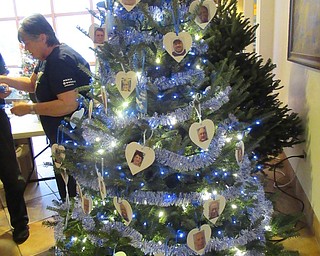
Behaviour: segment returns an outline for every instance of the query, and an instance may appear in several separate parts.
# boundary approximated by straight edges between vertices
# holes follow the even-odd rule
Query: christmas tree
[[[68,120],[74,129],[70,130],[66,125],[61,124],[61,142],[52,146],[55,169],[63,174],[66,181],[69,173],[76,178],[79,196],[51,209],[58,212],[53,223],[46,223],[55,226],[56,250],[57,255],[269,255],[291,255],[290,252],[282,252],[282,247],[271,245],[268,239],[274,235],[272,203],[266,199],[262,184],[254,174],[257,162],[250,153],[260,145],[253,143],[250,134],[252,127],[235,115],[245,108],[230,101],[237,90],[248,98],[246,90],[251,87],[234,56],[240,53],[242,49],[227,50],[229,55],[215,60],[214,47],[215,38],[208,36],[221,33],[222,24],[235,22],[227,12],[233,13],[235,1],[222,1],[217,4],[212,0],[198,1],[138,1],[109,1],[98,3],[99,16],[92,12],[101,22],[101,26],[108,35],[107,42],[95,46],[98,67],[91,86],[82,90],[89,90],[88,97],[79,99],[83,107]],[[64,140],[63,133],[72,139]],[[284,236],[293,235],[288,231]]]
[[[258,25],[251,26],[249,19],[244,19],[242,14],[237,12],[237,0],[226,1],[218,7],[217,14],[210,23],[210,27],[206,31],[205,39],[209,46],[207,56],[213,66],[207,68],[207,74],[214,75],[222,71],[218,68],[224,64],[226,72],[233,69],[237,70],[237,82],[231,82],[232,91],[229,95],[229,102],[220,109],[221,114],[228,115],[231,111],[237,117],[239,121],[247,123],[250,130],[250,134],[246,141],[253,153],[251,157],[257,159],[258,163],[262,165],[278,156],[287,147],[291,147],[296,144],[303,142],[302,136],[303,130],[301,119],[277,98],[278,92],[282,87],[279,80],[274,79],[274,75],[272,72],[276,67],[269,58],[264,62],[262,57],[253,52],[246,52],[245,50],[250,44],[254,43],[256,30]],[[243,82],[238,82],[240,78]]]

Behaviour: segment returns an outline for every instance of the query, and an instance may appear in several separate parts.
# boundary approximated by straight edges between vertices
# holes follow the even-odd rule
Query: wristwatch
[[[36,114],[34,107],[34,104],[30,104],[30,114]]]

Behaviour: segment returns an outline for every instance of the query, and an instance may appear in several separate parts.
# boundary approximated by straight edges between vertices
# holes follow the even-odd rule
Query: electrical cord
[[[305,207],[304,202],[300,199],[283,190],[282,187],[284,187],[292,182],[295,178],[295,175],[287,184],[281,185],[279,185],[277,180],[276,177],[276,169],[285,161],[291,158],[304,158],[304,155],[292,155],[294,156],[290,156],[283,159],[277,163],[272,165],[269,166],[271,166],[271,170],[273,170],[274,184],[275,187],[283,193],[292,198],[296,200],[301,203],[302,209],[301,207],[301,212],[303,212]]]
[[[283,190],[282,188],[288,186],[296,177],[296,175],[288,182],[286,184],[280,185],[279,186],[278,181],[276,177],[276,173],[281,173],[284,177],[285,175],[285,173],[276,169],[285,161],[291,158],[303,158],[306,156],[302,155],[294,155],[285,158],[278,162],[274,164],[268,164],[268,165],[273,172],[273,179],[274,183],[273,186],[283,193],[292,198],[298,201],[301,205],[301,212],[303,212],[305,207],[304,203],[302,200]],[[280,239],[271,239],[268,241],[278,243],[283,241],[287,239],[288,238],[284,238]],[[298,232],[304,228],[305,227],[301,227],[296,230]],[[299,221],[295,224],[296,229]]]

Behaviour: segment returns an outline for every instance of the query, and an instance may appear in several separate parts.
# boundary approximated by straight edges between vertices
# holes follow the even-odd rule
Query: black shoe
[[[17,244],[21,244],[25,242],[28,239],[29,235],[29,227],[27,226],[22,226],[24,227],[15,228],[13,232],[13,239]]]

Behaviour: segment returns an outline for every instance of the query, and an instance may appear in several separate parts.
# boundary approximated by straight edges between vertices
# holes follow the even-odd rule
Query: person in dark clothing
[[[78,107],[78,87],[90,84],[91,77],[78,66],[81,65],[90,70],[88,62],[77,52],[65,44],[61,44],[58,40],[53,29],[42,14],[34,14],[24,19],[18,31],[18,39],[24,46],[25,50],[29,51],[39,62],[34,71],[31,77],[20,77],[16,78],[0,76],[0,83],[5,83],[16,89],[31,92],[35,92],[37,103],[29,104],[25,103],[19,104],[11,109],[11,112],[16,115],[21,116],[28,114],[38,114],[45,133],[49,140],[51,146],[56,143],[62,143],[58,139],[59,127],[64,119],[71,116]],[[59,193],[63,202],[66,197],[66,187],[62,177],[59,173],[56,173],[56,179]],[[68,188],[68,194],[72,197],[76,196],[76,183],[73,177],[69,177]]]
[[[13,138],[11,131],[11,127],[9,119],[4,110],[5,103],[4,98],[10,94],[10,90],[6,85],[2,85],[4,89],[0,93],[0,144],[0,178],[4,186],[5,195],[8,209],[10,216],[10,222],[13,229],[13,239],[18,245],[24,242],[29,238],[28,216],[25,201],[23,195],[24,194],[25,182],[21,174],[17,160],[16,155]],[[0,74],[4,76],[8,74],[2,55],[0,53]]]

